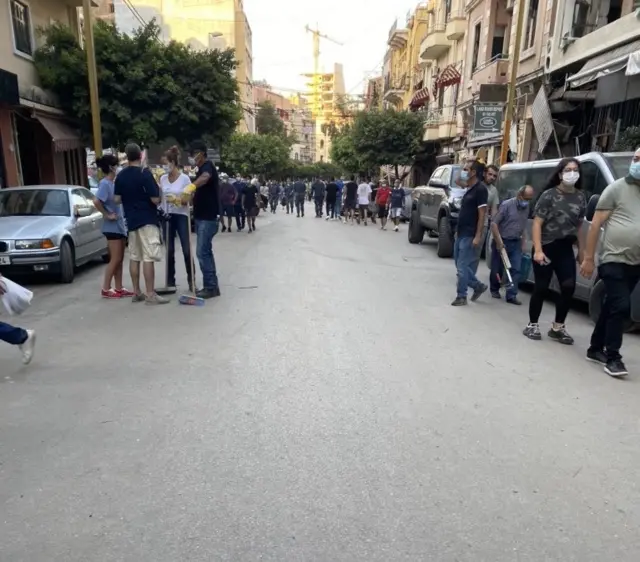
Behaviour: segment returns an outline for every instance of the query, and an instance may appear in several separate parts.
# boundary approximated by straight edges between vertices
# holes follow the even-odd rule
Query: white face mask
[[[562,180],[565,185],[569,185],[572,186],[576,184],[580,177],[580,176],[579,172],[575,171],[571,171],[567,172],[563,172],[562,176]]]

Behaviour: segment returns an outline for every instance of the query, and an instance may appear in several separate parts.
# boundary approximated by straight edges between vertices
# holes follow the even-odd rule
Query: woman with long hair
[[[189,177],[180,170],[180,150],[175,145],[165,153],[165,159],[167,163],[167,172],[160,179],[160,185],[162,192],[162,205],[168,219],[167,230],[167,285],[172,288],[176,286],[175,254],[175,239],[177,234],[180,240],[188,281],[189,291],[195,290],[195,285],[192,276],[192,253],[190,243],[189,220],[189,197],[184,190],[192,183]]]
[[[131,297],[135,294],[123,287],[123,265],[125,249],[127,238],[127,233],[122,206],[115,203],[114,194],[114,182],[119,163],[115,155],[108,154],[96,159],[96,165],[105,176],[99,183],[94,203],[99,212],[101,212],[104,218],[102,231],[107,240],[110,259],[104,275],[101,297],[109,299],[116,299]],[[111,288],[113,280],[115,287]]]
[[[580,237],[581,226],[586,213],[586,200],[581,190],[580,163],[574,158],[564,158],[559,163],[548,181],[535,206],[532,231],[533,249],[533,266],[535,285],[529,308],[529,323],[522,333],[531,340],[538,340],[542,338],[538,322],[546,294],[554,273],[560,286],[560,295],[556,302],[555,320],[547,335],[552,339],[562,344],[571,345],[574,341],[565,328],[565,322],[575,290],[576,280],[576,262],[581,263],[583,247]],[[577,259],[574,250],[576,244],[578,249]]]

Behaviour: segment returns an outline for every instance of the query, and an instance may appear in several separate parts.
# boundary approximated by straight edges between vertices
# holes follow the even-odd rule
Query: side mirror
[[[435,187],[443,189],[446,189],[447,187],[444,183],[438,180],[430,180],[428,184],[431,187]]]
[[[588,222],[592,222],[596,209],[600,196],[601,195],[593,195],[589,200],[587,205],[586,212],[586,217],[585,217]]]
[[[76,206],[75,209],[75,216],[79,218],[86,217],[90,216],[93,212],[91,208],[87,206]]]

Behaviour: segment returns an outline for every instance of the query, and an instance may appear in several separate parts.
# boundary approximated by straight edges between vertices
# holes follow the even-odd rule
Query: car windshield
[[[46,189],[36,190],[10,190],[0,190],[0,217],[15,216],[69,216],[70,212],[68,196],[67,192],[62,190],[50,190]]]
[[[626,177],[629,173],[629,168],[631,161],[631,157],[627,155],[622,156],[616,156],[606,157],[606,161],[607,161],[613,173],[615,179]]]
[[[461,169],[462,171],[462,166],[453,166],[452,168],[452,172],[450,184],[451,187],[459,187],[457,183],[456,182],[458,179],[460,175]]]

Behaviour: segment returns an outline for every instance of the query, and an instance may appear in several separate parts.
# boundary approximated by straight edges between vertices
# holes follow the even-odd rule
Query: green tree
[[[271,177],[283,175],[290,165],[289,152],[290,148],[282,137],[275,135],[255,135],[247,133],[235,133],[223,147],[221,157],[225,166],[237,173],[248,175],[258,174]]]
[[[115,26],[99,20],[95,25],[94,33],[104,145],[121,147],[131,139],[147,145],[173,136],[181,145],[198,138],[206,138],[212,145],[224,142],[232,133],[241,116],[236,83],[233,74],[236,64],[233,51],[195,51],[180,43],[172,42],[166,44],[158,40],[160,29],[154,21],[139,29],[131,36],[119,32]],[[87,139],[91,138],[92,127],[85,53],[71,29],[61,24],[54,24],[39,30],[44,41],[43,46],[36,51],[35,62],[43,86],[58,95],[63,110],[77,118],[79,127]]]
[[[274,104],[268,100],[258,104],[255,120],[256,132],[262,135],[275,135],[285,137],[285,127],[283,121],[279,116],[276,108]]]
[[[352,174],[362,172],[364,167],[362,162],[358,156],[354,143],[354,138],[350,127],[346,127],[339,133],[333,137],[330,152],[331,160],[346,172]]]
[[[396,175],[399,176],[398,166],[403,165],[410,165],[419,149],[423,133],[423,120],[417,113],[391,110],[378,111],[360,112],[355,115],[353,127],[351,131],[355,153],[364,166],[368,168],[390,165],[394,166]]]
[[[614,150],[619,151],[635,151],[640,145],[640,127],[636,126],[632,126],[627,128],[620,133],[619,137],[614,146]]]

